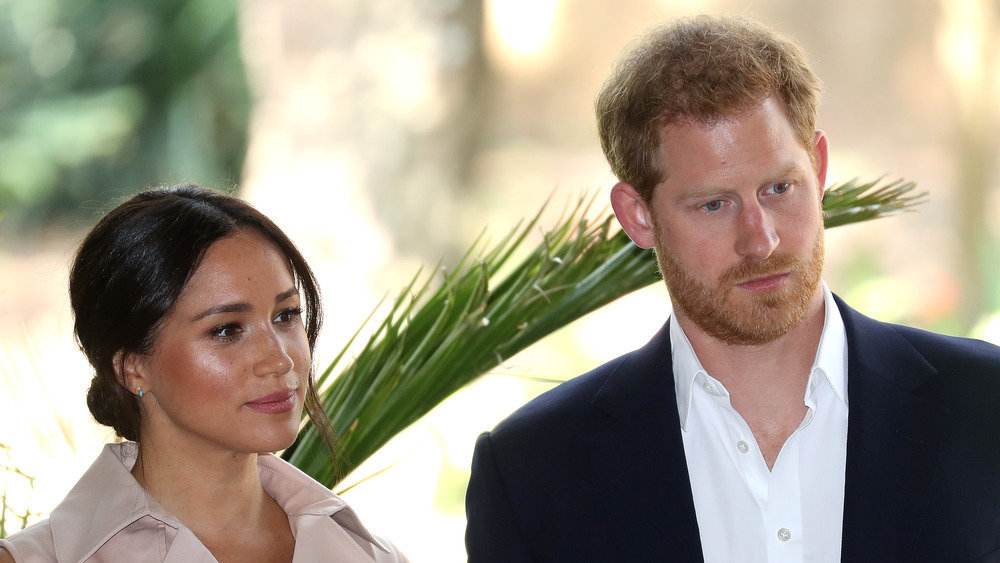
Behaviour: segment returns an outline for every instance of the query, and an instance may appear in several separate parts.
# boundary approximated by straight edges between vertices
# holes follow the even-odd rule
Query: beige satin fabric
[[[135,461],[135,443],[108,444],[102,453],[66,497],[52,512],[50,517],[0,541],[0,545],[9,551],[17,562],[97,563],[101,562],[212,563],[217,561],[195,535],[142,489],[129,472]],[[262,486],[286,511],[296,542],[293,563],[328,561],[398,563],[408,561],[391,543],[374,537],[361,523],[353,511],[344,501],[320,484],[278,457],[268,454],[257,457]]]

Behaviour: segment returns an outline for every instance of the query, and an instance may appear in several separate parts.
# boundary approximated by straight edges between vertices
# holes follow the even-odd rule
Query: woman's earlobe
[[[113,365],[116,377],[120,385],[134,394],[141,398],[147,392],[149,388],[142,373],[141,366],[139,361],[135,354],[118,351],[113,358]],[[146,385],[147,391],[142,390],[143,385]]]

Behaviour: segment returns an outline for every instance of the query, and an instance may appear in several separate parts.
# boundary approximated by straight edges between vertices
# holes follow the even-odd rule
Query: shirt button
[[[737,447],[741,453],[748,453],[749,449],[750,449],[748,444],[745,440],[741,440],[737,443]]]
[[[710,382],[703,384],[703,386],[704,390],[710,394],[714,394],[715,393],[715,389],[714,385]]]
[[[777,536],[780,541],[785,542],[789,541],[791,538],[791,532],[786,528],[780,528],[777,533]]]

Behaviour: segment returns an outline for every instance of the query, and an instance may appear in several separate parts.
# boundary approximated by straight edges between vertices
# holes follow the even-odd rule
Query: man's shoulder
[[[671,361],[668,324],[665,324],[648,342],[639,348],[609,361],[583,374],[568,380],[534,398],[499,423],[490,434],[496,440],[516,436],[513,442],[557,440],[584,433],[595,427],[605,425],[615,418],[669,399],[673,391],[672,379],[669,375]]]
[[[950,336],[910,326],[885,322],[872,319],[857,311],[840,301],[845,323],[848,329],[849,346],[858,346],[872,353],[884,355],[904,351],[896,346],[904,341],[906,347],[912,349],[930,365],[938,370],[991,370],[995,376],[1000,365],[1000,346],[972,338]]]
[[[631,352],[603,364],[590,371],[572,378],[539,395],[515,411],[498,424],[492,432],[495,438],[511,433],[529,432],[536,428],[543,427],[552,431],[559,428],[576,426],[584,419],[592,416],[592,403],[596,395],[614,373],[624,365],[635,352]]]
[[[1000,346],[978,339],[946,335],[904,325],[887,324],[890,328],[898,333],[932,365],[939,369],[972,370],[992,369],[992,375],[1000,375]]]
[[[859,366],[867,366],[897,385],[966,412],[970,409],[994,409],[991,405],[1000,395],[1000,347],[981,340],[947,335],[909,326],[874,320],[848,308],[844,323],[848,326],[849,370],[853,372],[851,362],[857,361]]]

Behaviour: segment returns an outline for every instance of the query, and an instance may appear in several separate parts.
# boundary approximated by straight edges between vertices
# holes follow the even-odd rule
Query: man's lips
[[[286,412],[292,409],[295,405],[297,401],[296,389],[287,389],[280,391],[274,392],[247,403],[246,406],[259,412],[270,414],[276,414]]]
[[[740,289],[753,292],[763,292],[777,290],[784,286],[789,276],[789,273],[780,273],[767,275],[750,280],[737,284]]]

